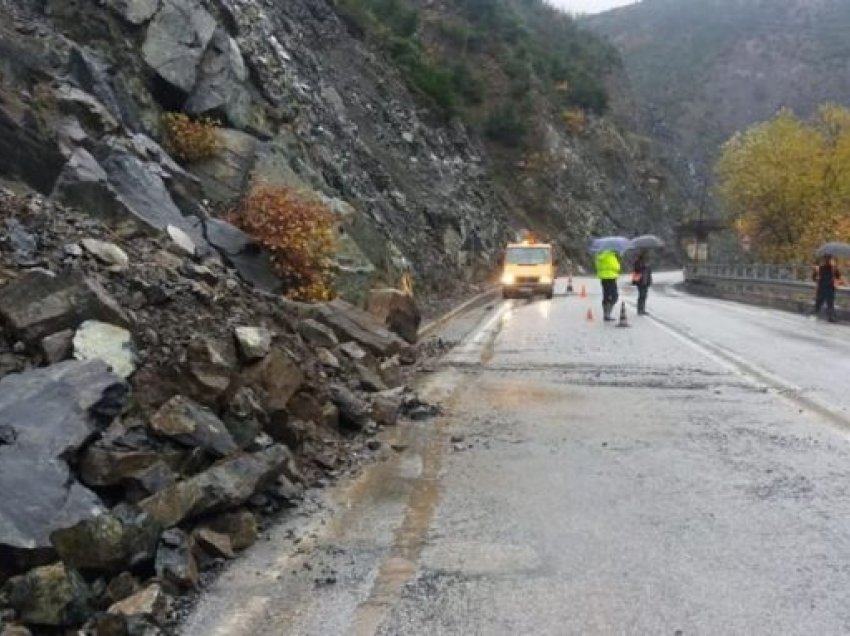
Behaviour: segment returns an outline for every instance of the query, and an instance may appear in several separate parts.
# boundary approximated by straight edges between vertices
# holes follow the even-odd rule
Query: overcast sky
[[[634,3],[637,0],[548,0],[552,4],[572,13],[595,13],[616,7]]]

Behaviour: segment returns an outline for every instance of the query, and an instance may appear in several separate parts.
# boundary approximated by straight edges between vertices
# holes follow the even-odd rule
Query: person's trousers
[[[816,295],[814,314],[819,314],[824,305],[826,305],[829,319],[834,319],[835,315],[835,290],[833,287],[825,288],[818,287]]]
[[[602,305],[605,317],[610,317],[611,313],[619,298],[618,288],[616,279],[604,280],[601,280],[603,295]]]
[[[638,300],[637,304],[638,314],[646,314],[646,304],[649,290],[649,286],[638,286]]]

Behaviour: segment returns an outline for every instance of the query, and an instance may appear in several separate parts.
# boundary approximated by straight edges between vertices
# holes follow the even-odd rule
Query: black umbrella
[[[664,241],[654,235],[644,235],[633,239],[629,242],[628,249],[633,250],[663,248],[665,245]]]
[[[850,244],[841,242],[828,242],[819,247],[816,253],[816,255],[820,257],[825,256],[830,256],[844,258],[850,257]]]

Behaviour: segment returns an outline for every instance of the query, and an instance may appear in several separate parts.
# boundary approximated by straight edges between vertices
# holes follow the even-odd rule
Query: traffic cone
[[[587,296],[587,291],[585,286],[583,285],[582,284],[580,296],[582,298],[586,298]]]
[[[573,280],[571,276],[568,279],[566,291],[568,292],[566,293],[573,293],[574,290],[573,285]]]
[[[621,309],[619,321],[616,327],[622,328],[626,328],[631,327],[627,320],[625,301],[621,305]]]
[[[590,322],[592,322],[594,319],[593,313],[591,308],[588,308],[586,316],[586,320]]]

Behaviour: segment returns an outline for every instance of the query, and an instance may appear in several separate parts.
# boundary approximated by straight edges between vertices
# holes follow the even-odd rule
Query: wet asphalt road
[[[422,381],[425,395],[442,401],[447,413],[440,420],[404,425],[389,434],[383,458],[357,478],[325,494],[315,514],[293,517],[226,571],[181,631],[192,636],[334,635],[695,634],[850,634],[850,459],[847,376],[850,330],[787,314],[685,296],[662,284],[650,295],[651,318],[632,318],[630,329],[600,323],[597,285],[588,281],[589,298],[556,296],[552,301],[498,303],[452,324],[447,336],[466,336],[440,369]],[[585,320],[588,307],[598,320]]]

